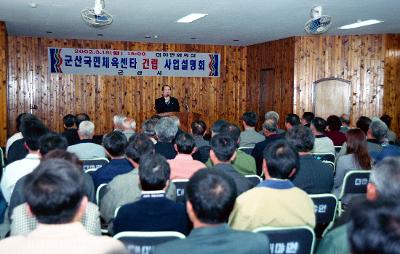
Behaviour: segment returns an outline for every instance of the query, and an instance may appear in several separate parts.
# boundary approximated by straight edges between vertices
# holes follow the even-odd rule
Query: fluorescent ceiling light
[[[367,26],[384,22],[384,21],[372,19],[371,20],[359,21],[358,21],[355,23],[350,24],[339,27],[339,29],[352,29],[361,27],[366,26]]]
[[[208,15],[209,14],[194,13],[192,13],[188,15],[184,17],[183,17],[176,21],[176,22],[181,23],[189,23],[193,22],[193,21],[204,17]]]

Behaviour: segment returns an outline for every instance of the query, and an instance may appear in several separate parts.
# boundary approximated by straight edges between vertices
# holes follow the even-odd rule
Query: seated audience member
[[[346,133],[350,128],[350,120],[349,115],[345,114],[343,114],[340,116],[340,120],[342,124],[340,130],[342,133]]]
[[[90,117],[85,113],[81,113],[77,114],[75,119],[76,121],[75,123],[78,128],[79,128],[81,122],[86,121],[91,121]]]
[[[324,135],[325,130],[327,126],[326,121],[319,117],[315,117],[311,122],[310,128],[315,137],[314,145],[313,150],[310,151],[313,153],[330,153],[335,154],[335,148],[333,143],[332,140]]]
[[[159,120],[155,126],[155,131],[157,138],[158,142],[155,145],[155,152],[162,155],[163,156],[167,159],[171,159],[175,158],[176,154],[176,152],[172,143],[178,130],[178,127],[170,117],[164,117]]]
[[[182,132],[183,134],[183,132],[180,127],[181,127],[180,120],[177,116],[172,115],[171,117],[170,115],[170,117],[173,121],[177,127],[178,130],[175,136],[174,141],[176,137],[178,137]]]
[[[345,134],[340,131],[341,126],[342,124],[339,117],[335,115],[332,115],[327,118],[327,125],[328,125],[327,129],[328,131],[324,134],[332,140],[335,146],[340,146],[346,141],[346,137]]]
[[[236,157],[237,144],[230,136],[222,134],[218,134],[212,137],[211,142],[210,159],[213,165],[213,167],[209,170],[214,170],[221,171],[225,173],[230,176],[234,180],[238,194],[240,194],[248,190],[253,187],[250,181],[247,179],[235,169],[231,163]]]
[[[266,137],[264,141],[261,142],[256,144],[253,150],[251,155],[254,157],[256,164],[257,171],[257,175],[261,175],[262,171],[263,152],[265,148],[266,148],[270,145],[275,141],[284,137],[278,134],[277,133],[278,128],[276,118],[272,117],[267,119],[266,119],[263,125],[264,136]]]
[[[371,119],[365,116],[360,116],[356,123],[356,127],[362,130],[365,134],[366,136],[368,131],[368,130],[371,123]]]
[[[205,132],[206,134],[207,127],[205,122],[201,120],[197,120],[197,121],[192,122],[191,127],[191,132],[195,141],[196,147],[199,148],[203,146],[209,146],[209,142],[206,140],[204,138]]]
[[[330,193],[333,186],[333,169],[328,165],[310,155],[309,151],[313,150],[314,140],[314,136],[309,128],[304,126],[295,126],[286,133],[286,138],[289,143],[296,148],[299,153],[300,159],[300,167],[296,171],[295,175],[290,178],[295,185],[310,194]]]
[[[57,158],[64,159],[74,164],[83,172],[82,167],[82,163],[76,155],[66,151],[67,143],[65,139],[60,136],[57,137],[55,136],[46,135],[41,138],[41,143],[46,143],[43,145],[41,144],[41,150],[43,154],[41,153],[42,160]],[[10,219],[14,208],[26,202],[23,192],[23,188],[25,181],[28,176],[27,175],[18,180],[16,184],[10,200],[8,212]],[[83,173],[84,182],[84,189],[89,201],[95,203],[95,190],[93,182],[91,177],[88,173]],[[47,149],[48,153],[44,153],[45,149]],[[42,148],[44,146],[47,146],[47,148]]]
[[[400,254],[400,206],[397,200],[393,201],[377,201],[373,202],[369,201],[365,201],[358,209],[352,211],[351,220],[348,228],[350,248],[352,254],[378,253],[381,254]]]
[[[28,153],[25,158],[15,161],[7,165],[4,170],[0,185],[1,185],[1,190],[5,199],[9,204],[11,196],[14,189],[16,183],[19,179],[28,174],[32,172],[40,163],[39,142],[40,137],[46,134],[48,131],[41,121],[36,118],[31,118],[30,120],[24,119],[22,123],[21,130],[24,138],[22,139],[27,150],[28,148]],[[17,141],[12,145],[15,145]]]
[[[367,188],[366,199],[370,201],[381,201],[386,200],[393,201],[399,204],[400,196],[400,185],[398,184],[400,181],[400,157],[392,157],[385,159],[373,166]],[[346,223],[332,230],[324,237],[319,246],[317,254],[327,254],[346,253],[350,253],[348,240],[348,222],[350,219],[347,209],[341,217],[342,221]],[[360,209],[359,205],[354,205],[350,211]]]
[[[245,175],[252,175],[256,174],[256,166],[254,158],[246,153],[239,149],[236,149],[236,155],[232,162],[233,166],[240,174]],[[228,123],[221,128],[220,133],[221,134],[229,136],[234,140],[236,141],[236,148],[237,148],[240,142],[240,129],[237,125]],[[206,164],[208,167],[212,167],[213,164],[211,159],[209,159]]]
[[[367,141],[368,151],[370,155],[374,157],[377,154],[383,150],[383,146],[384,146],[388,145],[387,141],[385,144],[385,139],[388,129],[385,123],[378,118],[374,117],[371,122],[367,134]]]
[[[7,159],[8,155],[8,151],[10,147],[14,142],[23,138],[21,130],[21,127],[22,117],[26,115],[28,113],[22,113],[18,115],[16,119],[16,128],[17,132],[14,134],[7,140],[5,152],[5,156]]]
[[[133,169],[131,164],[129,162],[125,157],[125,148],[127,144],[127,140],[124,134],[119,131],[114,131],[104,136],[103,143],[107,156],[111,159],[110,162],[104,165],[100,168],[95,171],[91,174],[96,189],[100,184],[110,182],[115,176],[127,173]]]
[[[286,117],[285,121],[285,125],[286,131],[288,131],[295,126],[296,126],[301,124],[299,116],[296,114],[288,114]]]
[[[25,145],[26,141],[25,138],[23,138],[15,141],[13,143],[10,147],[8,151],[7,163],[10,164],[15,161],[23,159],[27,156],[28,152],[29,152]],[[43,134],[48,132],[48,131],[47,127],[43,124],[43,122],[34,115],[26,113],[21,118],[21,132],[23,137],[24,137],[24,130],[25,131],[29,131],[30,128],[34,133],[35,130],[33,129],[38,128],[42,129],[45,131],[41,133]]]
[[[11,219],[10,234],[15,235],[26,234],[37,228],[37,219],[29,214],[24,195],[24,189],[25,181],[29,176],[29,174],[20,179],[17,183],[12,194],[9,209],[9,216]],[[76,155],[66,151],[68,144],[65,138],[58,134],[47,134],[40,139],[40,148],[42,160],[41,161],[52,159],[63,159],[73,163],[82,173],[82,163]],[[101,235],[100,220],[99,208],[95,204],[95,193],[92,179],[89,174],[83,173],[84,188],[84,192],[90,201],[82,218],[81,221],[87,231],[92,234],[97,235]]]
[[[279,121],[280,118],[278,113],[274,111],[268,111],[264,116],[264,120],[272,119],[276,119],[275,120],[277,124],[278,127]],[[285,133],[285,130],[281,129],[279,129],[279,126],[276,132],[277,134],[281,135]],[[262,130],[260,131],[259,132],[259,133],[264,134],[263,130]]]
[[[124,205],[120,208],[113,222],[113,233],[116,234],[123,231],[175,231],[180,232],[186,235],[190,232],[190,223],[186,213],[184,204],[175,202],[170,200],[165,197],[165,192],[170,182],[170,168],[164,157],[158,154],[143,156],[139,168],[139,173],[140,185],[142,190],[140,199],[132,203]]]
[[[67,140],[69,145],[74,145],[78,143],[79,143],[79,136],[76,128],[75,127],[76,118],[75,116],[71,114],[68,114],[63,117],[63,122],[64,132],[62,132],[62,134]]]
[[[346,154],[341,156],[337,159],[336,166],[336,170],[334,180],[334,185],[332,193],[337,197],[339,197],[341,191],[344,178],[347,172],[351,170],[361,169],[370,170],[371,168],[371,158],[368,153],[367,142],[363,131],[357,128],[348,130],[346,134],[347,139],[346,146]],[[348,200],[343,203],[348,204]]]
[[[391,125],[392,117],[386,114],[383,115],[379,118],[387,125],[388,129],[388,131],[386,137],[390,144],[395,144],[397,141],[397,137],[396,133],[391,130],[390,129]]]
[[[237,199],[233,210],[230,216],[229,224],[234,229],[251,231],[259,227],[269,226],[272,227],[282,227],[307,226],[314,228],[316,223],[315,218],[313,201],[310,198],[304,191],[294,186],[292,182],[288,180],[290,176],[294,175],[297,169],[299,161],[299,156],[296,150],[292,147],[284,140],[278,140],[264,150],[263,168],[265,179],[256,187],[240,195]]]
[[[211,134],[212,136],[216,135],[220,133],[223,127],[229,124],[226,120],[222,119],[220,119],[215,122],[214,123],[211,129],[212,134]]]
[[[148,136],[153,143],[154,144],[158,143],[157,142],[155,130],[155,126],[159,120],[160,119],[154,118],[153,118],[146,120],[142,125],[142,132],[147,136]]]
[[[389,157],[399,156],[400,158],[400,147],[395,145],[390,145],[383,147],[383,150],[375,156],[374,161],[374,163],[377,163],[384,159],[384,158]]]
[[[95,127],[94,123],[87,121],[82,121],[79,126],[78,133],[80,139],[79,143],[68,147],[67,151],[74,153],[82,160],[92,159],[99,158],[105,158],[105,152],[103,147],[95,143],[94,143],[93,139]]]
[[[122,115],[114,115],[113,120],[113,131],[116,131],[123,132],[124,128],[123,126],[124,122],[124,121],[126,118],[126,116]]]
[[[311,122],[314,118],[315,116],[313,112],[304,112],[302,117],[301,119],[301,123],[303,126],[310,127],[311,123]]]
[[[198,170],[206,167],[206,165],[192,158],[192,154],[196,151],[195,142],[192,136],[186,133],[182,133],[176,138],[175,142],[174,147],[177,152],[178,153],[174,159],[168,161],[171,171],[170,175],[170,179],[188,179]]]
[[[154,145],[150,139],[144,134],[138,134],[131,140],[129,142],[126,148],[126,155],[127,159],[132,165],[133,169],[127,173],[119,175],[113,178],[106,187],[106,193],[101,200],[100,210],[101,216],[108,224],[114,217],[114,213],[117,208],[125,204],[133,202],[140,198],[141,190],[139,183],[139,175],[138,171],[140,159],[143,156],[148,155],[154,155]],[[176,201],[176,189],[173,183],[168,185],[167,194],[167,198]]]
[[[134,119],[130,118],[126,118],[123,123],[123,129],[124,127],[123,134],[126,136],[127,140],[135,134],[136,127],[136,123]]]
[[[235,185],[231,178],[222,172],[204,169],[195,173],[190,180],[186,188],[187,202],[186,201],[187,212],[194,228],[186,239],[182,239],[168,242],[155,247],[154,254],[169,254],[182,253],[201,254],[205,253],[210,254],[217,254],[226,253],[243,254],[247,253],[258,254],[262,254],[269,253],[269,242],[267,237],[261,234],[230,229],[226,223],[234,205],[235,199],[237,194]]]
[[[60,159],[51,159],[41,163],[39,167],[27,178],[25,183],[24,194],[31,212],[37,219],[39,223],[38,227],[26,236],[16,236],[0,241],[0,253],[30,253],[34,254],[73,253],[127,253],[122,243],[114,239],[107,237],[92,236],[85,230],[80,221],[86,209],[88,201],[84,193],[82,173],[77,169],[75,165],[67,161]]]
[[[255,144],[261,142],[265,140],[265,137],[254,130],[257,123],[257,114],[254,112],[245,112],[242,116],[242,122],[245,130],[240,133],[240,140],[239,147],[249,147],[254,148]]]

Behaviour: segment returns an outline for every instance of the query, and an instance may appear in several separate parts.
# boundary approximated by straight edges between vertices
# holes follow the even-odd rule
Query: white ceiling
[[[249,45],[297,35],[306,35],[303,28],[305,23],[309,18],[309,13],[312,6],[323,5],[323,14],[332,16],[333,23],[327,34],[363,34],[386,33],[400,33],[400,0],[247,0],[204,0],[200,1],[188,0],[106,0],[106,10],[115,17],[113,24],[105,29],[94,29],[84,24],[80,16],[81,9],[94,6],[94,0],[0,0],[0,20],[5,21],[9,35],[83,39],[117,40],[162,43],[182,43],[234,45]],[[354,22],[358,19],[384,19],[384,23],[362,28],[350,30],[338,30],[337,27]],[[206,17],[188,24],[179,24],[174,21],[190,13],[208,13]],[[29,3],[38,3],[37,8],[31,8]],[[104,34],[100,38],[97,34]],[[146,39],[149,34],[152,38]],[[48,35],[47,31],[53,32]]]

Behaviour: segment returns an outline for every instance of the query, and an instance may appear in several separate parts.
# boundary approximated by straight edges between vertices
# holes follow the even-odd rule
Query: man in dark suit
[[[186,189],[186,193],[188,200],[186,203],[187,211],[190,219],[193,223],[194,228],[186,239],[172,241],[156,246],[154,253],[161,254],[175,253],[208,254],[219,254],[223,253],[238,254],[250,253],[255,254],[261,254],[269,253],[269,242],[266,236],[261,234],[230,229],[226,223],[234,205],[237,194],[235,185],[232,179],[222,171],[203,169],[194,174],[189,181]]]
[[[165,192],[169,184],[170,172],[170,168],[168,163],[163,156],[156,154],[150,154],[143,157],[140,162],[139,169],[139,178],[142,191],[140,200],[129,204],[123,205],[119,210],[113,224],[113,233],[116,234],[123,231],[177,231],[187,235],[191,228],[190,222],[187,216],[184,204],[172,201],[165,196]]]
[[[171,91],[171,87],[168,85],[163,85],[162,90],[162,97],[159,98],[155,100],[155,106],[157,113],[174,112],[179,112],[179,104],[178,100],[174,97],[170,96]]]
[[[75,116],[71,114],[68,114],[63,117],[64,131],[62,134],[67,140],[68,141],[68,145],[74,145],[79,143],[80,141],[79,134],[78,136],[77,128],[75,128],[76,117]]]

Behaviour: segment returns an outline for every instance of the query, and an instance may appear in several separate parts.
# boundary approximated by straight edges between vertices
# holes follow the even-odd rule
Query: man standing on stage
[[[155,106],[157,113],[174,112],[179,112],[179,104],[178,100],[174,97],[170,96],[171,91],[171,87],[168,85],[163,85],[162,90],[162,97],[159,98],[155,100]]]

